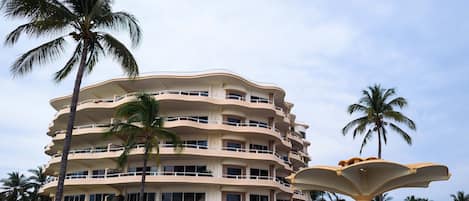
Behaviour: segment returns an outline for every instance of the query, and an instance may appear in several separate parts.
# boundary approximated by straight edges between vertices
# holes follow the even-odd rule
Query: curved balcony
[[[202,91],[158,91],[156,92],[149,92],[148,94],[152,95],[155,99],[160,101],[171,100],[190,102],[203,102],[215,105],[233,105],[250,109],[260,109],[272,111],[275,115],[282,118],[286,123],[289,123],[288,117],[285,113],[281,107],[275,106],[271,101],[267,101],[256,100],[246,101],[243,99],[221,98],[209,97],[208,92]],[[134,101],[139,93],[129,93],[121,96],[117,96],[113,98],[95,99],[90,99],[82,101],[77,104],[77,111],[86,109],[99,108],[115,108],[122,104],[127,102]],[[55,116],[54,121],[58,119],[62,115],[69,113],[69,105],[65,105],[57,112]],[[49,126],[53,127],[53,124]]]
[[[247,160],[256,160],[269,161],[281,166],[287,170],[292,171],[290,166],[279,154],[269,150],[241,149],[229,147],[213,148],[207,146],[188,144],[183,144],[183,149],[179,152],[174,150],[174,144],[160,144],[160,157],[173,156],[176,154],[181,157],[188,156],[220,157],[223,158],[233,158]],[[119,157],[124,149],[124,146],[114,146],[108,145],[108,148],[70,150],[68,156],[69,164],[75,160],[79,160],[81,164],[87,163],[91,165],[95,159],[115,158]],[[60,164],[61,154],[54,154],[45,169],[52,167],[55,168]],[[137,145],[128,153],[131,155],[143,155],[144,151],[144,145]],[[88,163],[84,161],[89,159]]]
[[[279,130],[275,128],[261,124],[255,123],[240,123],[224,122],[211,120],[207,120],[190,117],[168,117],[164,120],[166,120],[165,125],[166,128],[187,127],[195,128],[203,130],[208,130],[227,131],[235,133],[256,133],[271,136],[275,138],[288,148],[291,148],[291,142],[287,138],[283,137]],[[90,124],[88,125],[76,126],[73,131],[73,135],[78,135],[90,133],[98,133],[103,132],[107,129],[110,128],[111,124]],[[64,139],[65,135],[65,130],[60,130],[48,134],[51,135],[55,135],[54,140]]]
[[[297,167],[297,166],[301,167],[305,167],[306,166],[305,163],[299,153],[294,151],[292,151],[289,153],[289,157],[292,162],[293,166]]]
[[[188,172],[147,172],[146,181],[147,184],[181,183],[192,184],[206,184],[234,186],[257,187],[264,187],[278,189],[278,190],[292,194],[293,190],[290,184],[285,183],[278,179],[273,177],[250,176],[240,175],[224,175],[221,177],[215,177],[210,173]],[[85,186],[102,185],[125,184],[138,184],[141,180],[142,172],[129,172],[125,173],[119,173],[96,175],[66,176],[64,186]],[[57,177],[50,177],[45,185],[43,185],[39,191],[41,193],[53,191],[57,185]]]
[[[307,194],[306,194],[299,190],[295,190],[294,189],[292,198],[298,200],[308,200]]]
[[[294,134],[290,133],[288,133],[288,138],[291,139],[292,142],[296,144],[293,145],[297,145],[301,150],[304,147],[303,140],[302,138]]]

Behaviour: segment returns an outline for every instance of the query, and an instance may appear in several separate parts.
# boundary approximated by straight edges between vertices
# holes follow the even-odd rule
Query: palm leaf
[[[103,42],[107,52],[113,56],[115,60],[116,60],[120,63],[123,70],[129,77],[134,77],[139,74],[138,66],[136,61],[132,54],[131,53],[125,46],[125,45],[109,34],[104,34],[101,42]]]
[[[30,72],[35,64],[44,64],[51,61],[56,58],[59,57],[64,50],[64,46],[65,40],[62,36],[53,40],[43,44],[27,52],[18,58],[12,66],[11,71],[13,75],[22,75],[26,73]]]
[[[412,144],[412,140],[409,134],[407,133],[396,125],[392,123],[389,123],[390,128],[394,130],[397,133],[410,145]]]

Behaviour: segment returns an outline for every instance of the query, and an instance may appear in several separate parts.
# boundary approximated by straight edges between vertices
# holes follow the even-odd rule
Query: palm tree
[[[469,194],[465,194],[464,191],[458,191],[457,194],[451,194],[451,198],[452,197],[454,201],[469,201]]]
[[[47,176],[43,167],[40,166],[35,169],[32,169],[28,170],[31,174],[32,172],[32,176],[29,177],[28,180],[32,186],[33,190],[33,191],[30,195],[30,200],[35,201],[50,201],[50,197],[48,196],[40,195],[38,192],[40,187],[46,183],[47,177]]]
[[[390,196],[389,195],[388,193],[384,193],[384,194],[376,196],[375,197],[372,201],[390,201],[394,198]]]
[[[150,154],[156,151],[156,161],[159,162],[159,145],[160,141],[166,139],[172,141],[176,150],[182,147],[181,141],[177,135],[164,128],[163,124],[163,120],[159,115],[159,104],[154,98],[147,94],[141,94],[137,96],[137,101],[130,102],[126,103],[117,109],[115,116],[120,119],[126,119],[126,121],[117,123],[113,125],[108,133],[105,133],[105,136],[116,135],[122,139],[125,139],[124,150],[118,159],[118,166],[123,167],[127,161],[128,155],[131,149],[135,148],[139,144],[144,144],[143,166],[140,191],[140,201],[144,201],[144,188],[147,168],[147,164]]]
[[[407,196],[404,201],[429,201],[429,199],[427,198],[422,198],[416,197],[413,195],[409,196]]]
[[[139,75],[138,66],[133,56],[126,46],[107,31],[111,30],[118,31],[128,31],[133,47],[137,46],[141,38],[141,30],[135,17],[127,12],[112,12],[112,0],[1,0],[0,7],[6,16],[26,19],[27,23],[20,25],[6,36],[5,44],[12,45],[16,43],[22,34],[37,37],[57,35],[60,36],[28,51],[19,57],[11,66],[11,72],[15,77],[31,72],[36,65],[48,63],[60,57],[64,52],[67,39],[77,44],[73,53],[63,67],[55,73],[54,80],[60,82],[65,78],[78,66],[70,108],[66,133],[62,154],[56,197],[56,201],[62,200],[64,179],[66,172],[68,155],[70,146],[81,82],[84,74],[92,71],[101,56],[112,55],[120,64],[125,73],[131,77]]]
[[[18,172],[10,172],[12,173],[8,173],[8,178],[0,180],[2,184],[0,196],[1,197],[7,201],[28,201],[28,191],[31,187],[31,186],[30,182],[29,184],[26,177]]]
[[[311,191],[310,194],[311,200],[314,201],[325,201],[324,197],[325,193],[324,191]]]
[[[364,147],[372,137],[375,132],[378,134],[378,158],[381,158],[382,140],[387,144],[387,127],[399,134],[410,146],[412,143],[412,139],[408,133],[395,124],[400,122],[412,130],[416,130],[416,125],[412,120],[400,112],[395,110],[395,107],[402,109],[408,105],[407,100],[402,97],[398,97],[392,98],[396,93],[394,88],[386,89],[377,84],[373,86],[369,86],[367,90],[362,91],[363,95],[358,102],[349,106],[347,111],[351,114],[358,113],[364,115],[348,123],[342,130],[343,135],[346,135],[350,129],[354,128],[353,133],[353,139],[359,134],[361,135],[365,134],[360,150],[360,155],[362,152]]]

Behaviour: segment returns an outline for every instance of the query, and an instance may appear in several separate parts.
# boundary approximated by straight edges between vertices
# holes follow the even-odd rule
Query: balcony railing
[[[211,120],[193,117],[187,116],[178,116],[174,117],[168,117],[164,118],[166,122],[183,121],[190,121],[202,124],[220,124],[238,127],[250,127],[263,128],[268,129],[273,131],[281,136],[280,131],[280,130],[274,127],[269,126],[262,123],[243,123],[245,122],[239,123],[226,121],[220,122],[215,120]],[[89,124],[85,125],[75,126],[74,129],[79,130],[79,129],[98,128],[108,128],[113,124],[109,123],[104,123],[106,124]],[[60,130],[55,132],[55,134],[63,134],[67,131],[65,130]]]
[[[270,150],[247,149],[229,147],[215,148],[209,148],[208,146],[204,145],[186,144],[182,144],[182,147],[185,148],[204,150],[231,151],[239,152],[243,152],[257,154],[266,154],[273,155],[288,165],[292,164],[288,161],[288,157],[282,157],[281,155]],[[123,146],[119,146],[113,145],[106,148],[91,148],[71,150],[70,149],[69,154],[89,154],[104,153],[119,152],[124,150],[126,148]],[[160,148],[173,148],[176,146],[173,144],[159,144]],[[144,148],[144,144],[138,144],[132,147],[135,149]],[[61,152],[56,154],[52,155],[53,158],[58,158],[62,156]]]
[[[92,181],[98,179],[98,180],[112,178],[117,178],[135,176],[140,176],[144,173],[140,171],[140,172],[111,173],[107,174],[91,175],[74,175],[66,176],[64,180],[70,180],[83,179]],[[277,178],[268,176],[241,175],[228,175],[224,174],[226,175],[222,175],[222,178],[228,179],[245,180],[254,181],[269,180],[273,181],[278,184],[291,189],[291,185]],[[211,177],[215,178],[212,173],[200,172],[168,172],[164,171],[160,172],[156,171],[149,171],[144,175],[149,176],[172,176],[179,177],[177,176],[199,177]],[[57,181],[59,179],[56,177],[48,177],[45,184]]]
[[[167,94],[186,96],[190,96],[209,97],[209,93],[206,91],[188,91],[168,90],[162,90],[164,91],[148,92],[146,93],[153,96],[157,96]],[[119,96],[113,97],[115,98],[92,99],[84,100],[77,103],[77,106],[88,103],[96,103],[94,104],[103,103],[112,103],[119,102],[119,101],[128,97],[135,97],[139,95],[141,93],[137,93],[133,92],[135,93],[130,93]],[[274,105],[272,104],[274,103],[270,100],[258,99],[253,99],[255,100],[250,100],[251,103],[266,104]],[[225,98],[226,99],[245,101],[246,101],[245,97],[243,96],[231,95],[226,95]],[[283,112],[283,110],[280,106],[275,106],[275,109],[279,111]],[[70,105],[65,105],[60,109],[65,109],[70,107]]]

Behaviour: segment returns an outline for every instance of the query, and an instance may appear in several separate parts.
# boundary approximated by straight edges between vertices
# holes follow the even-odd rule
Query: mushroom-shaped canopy
[[[375,196],[394,189],[405,187],[427,187],[431,181],[448,180],[450,176],[447,166],[430,163],[421,163],[404,165],[397,163],[374,158],[363,159],[359,158],[353,158],[349,160],[339,162],[340,167],[326,166],[316,166],[299,170],[298,172],[287,177],[295,187],[302,190],[315,190],[335,192],[350,196],[357,200],[370,200]]]

